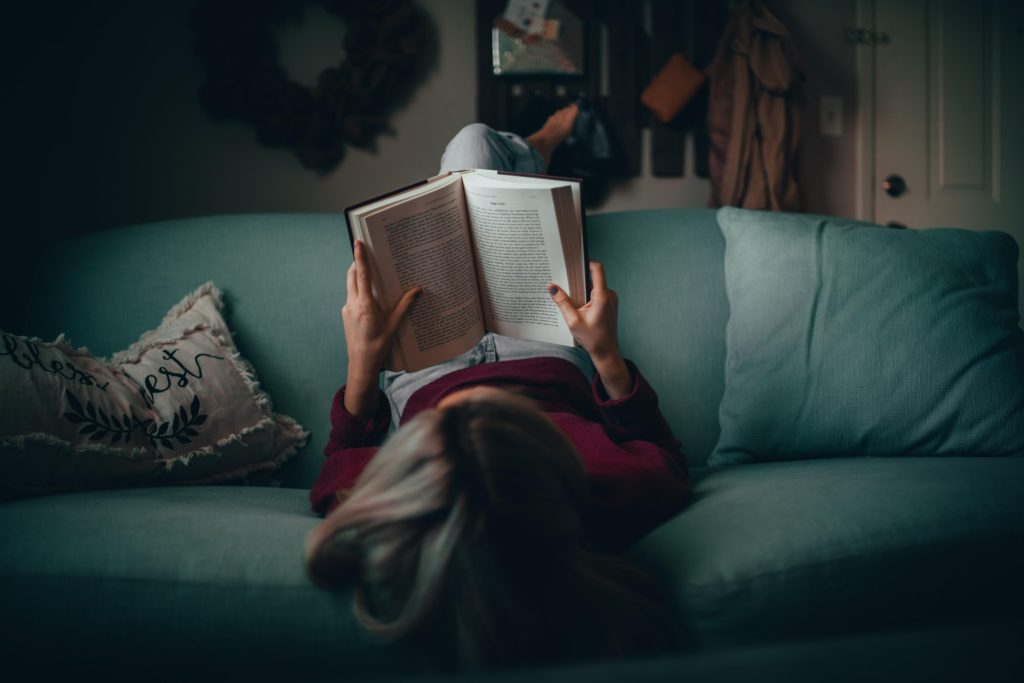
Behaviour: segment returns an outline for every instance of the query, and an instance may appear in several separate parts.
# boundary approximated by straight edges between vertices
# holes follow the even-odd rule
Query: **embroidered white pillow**
[[[236,478],[276,468],[304,445],[309,434],[290,417],[273,413],[270,398],[259,389],[252,366],[239,355],[222,316],[222,297],[212,283],[206,283],[171,309],[157,329],[144,333],[137,343],[105,360],[70,345],[62,335],[52,343],[3,333],[0,349],[0,497],[6,498],[73,489],[154,484],[207,483]]]

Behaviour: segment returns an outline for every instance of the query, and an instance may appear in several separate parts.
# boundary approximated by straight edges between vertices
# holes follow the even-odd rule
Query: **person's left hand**
[[[354,260],[347,273],[347,299],[342,311],[345,337],[348,351],[349,371],[349,384],[356,382],[370,383],[376,388],[378,375],[384,364],[394,342],[400,325],[422,289],[418,287],[408,290],[391,311],[385,312],[373,297],[370,267],[363,242],[356,241],[354,247]]]

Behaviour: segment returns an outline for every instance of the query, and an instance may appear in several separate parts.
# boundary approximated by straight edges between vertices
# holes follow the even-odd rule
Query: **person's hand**
[[[603,266],[598,262],[592,260],[589,264],[592,282],[591,300],[579,308],[575,308],[568,295],[558,285],[550,284],[548,290],[566,322],[573,336],[589,353],[610,397],[619,398],[628,394],[632,389],[632,379],[619,350],[617,335],[618,299],[616,292],[607,288]]]
[[[417,287],[406,292],[391,311],[384,311],[373,297],[370,267],[362,241],[356,241],[354,247],[354,260],[347,273],[347,300],[341,311],[348,354],[348,379],[345,398],[346,408],[354,415],[371,416],[376,410],[378,375],[395,340],[400,324],[409,311],[416,297],[422,290]]]

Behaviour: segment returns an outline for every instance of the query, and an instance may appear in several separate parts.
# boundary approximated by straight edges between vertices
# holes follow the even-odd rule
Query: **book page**
[[[389,311],[408,289],[418,286],[424,288],[399,330],[394,363],[394,367],[411,371],[425,368],[463,353],[477,343],[485,332],[461,183],[445,183],[434,192],[423,193],[399,204],[381,207],[359,218],[361,235],[373,265],[378,300],[382,308]]]
[[[569,179],[561,179],[553,177],[540,177],[528,174],[515,174],[505,173],[490,169],[475,169],[474,174],[487,177],[487,179],[519,186],[528,185],[553,188],[564,185],[568,182],[569,186],[572,191],[573,209],[577,223],[582,225],[583,218],[581,189],[579,179],[571,179],[576,182],[569,182]]]
[[[491,183],[501,183],[514,186],[532,186],[550,188],[558,191],[555,196],[556,210],[569,281],[569,288],[564,288],[577,308],[583,306],[588,299],[589,290],[587,285],[589,278],[583,220],[580,181],[575,179],[501,172],[488,169],[476,169],[473,173],[484,178]],[[572,207],[567,206],[561,193],[567,184],[571,191]]]
[[[558,227],[559,204],[571,203],[571,191],[565,186],[560,194],[558,188],[518,187],[473,174],[463,176],[484,314],[488,329],[500,334],[572,346],[574,341],[560,312],[546,291],[547,283],[554,282],[569,292],[569,280]]]

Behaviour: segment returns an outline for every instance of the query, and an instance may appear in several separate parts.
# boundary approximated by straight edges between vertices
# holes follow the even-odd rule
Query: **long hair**
[[[569,439],[527,398],[512,395],[471,398],[442,410],[426,410],[395,433],[365,468],[346,500],[309,534],[306,546],[307,571],[315,583],[326,589],[354,585],[356,619],[367,629],[389,639],[416,636],[431,627],[450,628],[464,664],[509,665],[656,652],[668,646],[671,621],[653,581],[624,559],[588,551],[583,541],[582,516],[587,500],[587,482],[581,459]]]

